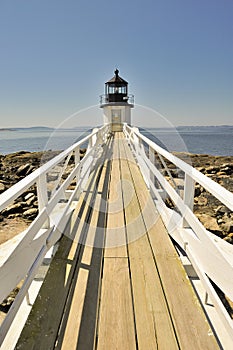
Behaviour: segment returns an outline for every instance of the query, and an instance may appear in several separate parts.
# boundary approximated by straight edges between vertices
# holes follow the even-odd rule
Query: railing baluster
[[[38,207],[39,213],[47,206],[48,202],[48,198],[47,181],[47,173],[44,173],[40,175],[37,182],[37,191],[38,203]],[[49,216],[48,216],[47,220],[45,220],[43,227],[44,228],[48,228],[50,227],[50,223]]]
[[[185,172],[184,187],[184,193],[183,200],[186,205],[193,211],[194,200],[195,184],[195,180],[186,173]],[[186,220],[183,217],[183,221],[182,226],[185,228],[189,227],[189,226]]]
[[[74,152],[74,156],[75,168],[77,167],[80,161],[80,147],[76,147],[78,148],[75,148]],[[80,177],[80,169],[76,176],[76,186],[78,182]]]
[[[155,165],[155,152],[151,146],[149,146],[149,159],[152,164]],[[150,178],[153,184],[155,184],[155,176],[152,171],[151,169],[150,172]]]

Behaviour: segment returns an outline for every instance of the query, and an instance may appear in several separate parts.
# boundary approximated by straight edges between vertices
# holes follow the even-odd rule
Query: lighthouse
[[[100,96],[100,107],[103,108],[103,114],[104,124],[110,124],[113,132],[122,131],[123,127],[123,123],[127,123],[127,124],[131,125],[131,110],[134,106],[134,96],[128,94],[128,82],[119,76],[119,71],[117,68],[114,73],[115,73],[114,77],[105,83],[105,94]]]

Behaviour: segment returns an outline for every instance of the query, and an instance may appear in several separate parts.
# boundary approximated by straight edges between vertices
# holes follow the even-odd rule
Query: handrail
[[[76,143],[72,145],[42,166],[26,177],[8,189],[0,195],[0,212],[9,205],[8,204],[21,195],[25,190],[25,189],[30,187],[34,183],[42,176],[50,171],[54,166],[58,164],[71,153],[73,152],[82,145],[89,141],[105,128],[107,127],[105,125],[100,129],[96,129],[89,135],[88,135]]]
[[[226,295],[233,301],[233,259],[229,259],[229,255],[226,250],[233,252],[233,246],[223,240],[221,246],[204,227],[193,212],[194,193],[195,189],[195,183],[199,183],[222,203],[233,211],[233,194],[174,155],[165,150],[140,133],[137,128],[124,124],[123,131],[135,155],[142,173],[147,184],[155,198],[155,202],[158,209],[170,235],[186,253],[198,276],[202,282],[214,305],[229,334],[233,337],[233,321],[225,310],[211,283],[212,280],[221,290]],[[183,196],[169,182],[160,171],[156,165],[155,158],[155,154],[168,160],[184,173],[184,187]],[[165,202],[165,198],[170,198],[178,210],[178,212],[168,208]],[[162,164],[165,168],[166,164],[163,160]]]
[[[103,145],[109,136],[111,126],[105,125],[98,129],[94,129],[92,133],[70,147],[0,195],[0,210],[4,209],[13,201],[20,196],[35,183],[37,189],[39,214],[29,227],[25,235],[15,249],[5,260],[0,269],[1,288],[0,293],[0,303],[17,285],[24,278],[24,283],[0,328],[0,347],[23,300],[27,294],[39,267],[50,248],[54,246],[61,236],[72,209],[71,204],[73,200],[77,200],[100,153]],[[196,217],[193,212],[193,206],[195,183],[198,182],[225,205],[232,210],[233,206],[233,194],[202,174],[191,166],[165,150],[141,134],[137,128],[124,124],[123,131],[134,153],[146,182],[155,198],[155,202],[169,233],[180,246],[184,249],[196,272],[203,284],[218,312],[228,332],[233,336],[233,325],[231,320],[222,305],[211,283],[210,279],[229,297],[233,300],[233,266],[223,251]],[[61,173],[49,198],[47,191],[47,174],[63,162],[62,172],[68,167],[69,159],[74,154],[74,166],[63,182]],[[178,168],[184,172],[184,193],[183,198],[178,190],[174,189],[175,182],[163,158],[171,162]],[[64,207],[56,224],[52,222],[51,218],[54,210],[62,199],[66,199]],[[161,163],[171,179],[173,186],[169,183],[156,166],[154,154],[159,156]],[[182,215],[167,207],[164,200],[164,194],[172,199]],[[80,161],[79,154],[80,147],[88,142],[88,147],[84,158]],[[66,197],[68,187],[75,178],[76,184],[75,188],[71,193],[70,198]]]
[[[0,347],[23,300],[27,294],[32,281],[47,252],[55,245],[62,235],[67,222],[72,211],[71,206],[72,201],[78,199],[88,179],[90,173],[100,155],[100,151],[110,135],[110,129],[109,125],[105,125],[98,129],[94,129],[90,134],[68,148],[26,177],[0,195],[0,212],[33,185],[36,185],[38,197],[38,206],[39,212],[37,216],[26,231],[25,235],[16,247],[12,253],[5,257],[5,260],[0,268],[0,278],[1,282],[0,297],[1,303],[17,285],[21,280],[25,280],[23,284],[0,328]],[[46,177],[53,168],[63,161],[66,167],[72,154],[74,157],[74,165],[67,176],[64,181],[57,182],[54,190],[49,198],[47,188],[47,181]],[[52,222],[51,216],[61,200],[63,203],[63,207],[59,212],[59,217],[56,223]],[[85,156],[80,161],[79,151],[81,146],[88,142],[88,147]],[[67,190],[74,178],[76,182],[76,187],[67,198]],[[62,180],[62,173],[58,178]],[[62,171],[65,171],[64,166]]]
[[[125,130],[129,130],[128,136],[130,140],[134,134],[136,136],[141,140],[148,144],[153,149],[175,165],[183,171],[210,192],[231,210],[233,210],[233,194],[211,179],[207,177],[196,169],[191,166],[171,153],[162,148],[146,137],[139,132],[138,128],[131,128],[129,125],[125,124]]]

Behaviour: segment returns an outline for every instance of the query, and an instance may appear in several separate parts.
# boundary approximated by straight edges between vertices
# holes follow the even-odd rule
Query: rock
[[[3,184],[5,183],[0,182],[0,193],[4,192],[6,189],[5,185]]]
[[[2,211],[2,215],[7,216],[11,214],[15,214],[21,212],[22,212],[22,203],[18,203],[14,204],[10,206],[9,206]]]
[[[229,164],[224,167],[224,166],[221,167],[221,171],[228,175],[231,175],[233,170],[232,169],[232,165],[230,166]]]
[[[216,211],[216,215],[223,215],[227,213],[231,213],[231,210],[225,206],[223,205],[221,205],[217,207]]]
[[[31,164],[27,171],[25,175],[26,176],[33,172],[36,168],[33,166]]]
[[[16,173],[17,176],[26,176],[28,170],[29,170],[31,166],[28,162],[27,164],[24,164],[19,167]]]
[[[196,169],[200,172],[205,173],[205,167],[196,167]]]
[[[231,244],[233,244],[233,238],[228,236],[227,236],[223,238],[223,240]]]
[[[221,164],[220,167],[223,168],[229,167],[230,168],[233,170],[233,164],[231,163],[223,163],[225,164]]]
[[[217,222],[216,219],[206,214],[197,214],[198,219],[200,220],[203,225],[207,230],[212,232],[221,237],[223,236],[222,231]]]
[[[201,193],[201,189],[199,185],[198,187],[195,187],[195,190],[194,197],[198,197]]]
[[[33,195],[33,196],[29,198],[26,202],[27,206],[31,207],[29,206],[33,205],[34,201],[36,201],[36,199],[37,199],[35,195]]]
[[[217,172],[216,175],[219,177],[226,175],[227,174],[223,171],[219,171],[221,172]]]
[[[219,179],[227,179],[230,177],[228,175],[224,174],[225,175],[221,175],[220,174]],[[224,183],[221,184],[224,186]]]
[[[8,219],[13,219],[21,216],[21,214],[20,213],[16,213],[14,214],[10,214],[8,217]]]
[[[232,221],[222,224],[221,228],[226,232],[229,233],[233,233],[233,221]]]
[[[38,213],[38,209],[34,208],[30,208],[32,209],[29,209],[24,212],[23,213],[23,217],[24,217],[31,220],[32,219],[36,217]]]
[[[208,202],[208,199],[205,197],[201,196],[197,198],[197,202],[196,200],[195,203],[201,206],[206,206]]]
[[[184,189],[184,179],[179,178],[175,178],[173,179],[176,185],[176,188],[179,189]]]
[[[33,207],[39,208],[38,207],[38,201],[37,200],[33,202]]]
[[[219,168],[215,166],[209,166],[205,169],[207,174],[216,174],[219,170]]]
[[[49,173],[47,176],[47,180],[48,182],[52,182],[57,180],[59,175],[58,173]]]
[[[34,196],[34,193],[33,192],[29,192],[27,195],[26,194],[24,198],[25,200],[26,201],[33,196]]]

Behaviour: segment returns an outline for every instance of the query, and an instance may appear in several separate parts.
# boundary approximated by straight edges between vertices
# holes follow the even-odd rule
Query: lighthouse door
[[[119,109],[113,109],[112,112],[112,131],[122,131],[123,127],[121,120],[121,110]]]

